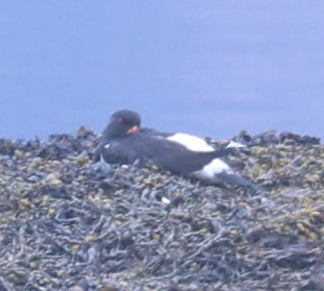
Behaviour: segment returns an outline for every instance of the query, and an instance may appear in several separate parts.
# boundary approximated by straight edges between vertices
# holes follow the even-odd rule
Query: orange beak
[[[127,134],[133,133],[138,131],[140,129],[139,126],[136,125],[132,127],[127,131]]]

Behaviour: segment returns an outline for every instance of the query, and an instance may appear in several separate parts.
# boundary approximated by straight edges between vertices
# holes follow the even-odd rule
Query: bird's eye
[[[126,119],[124,118],[118,118],[117,121],[122,124],[125,124],[126,123]]]

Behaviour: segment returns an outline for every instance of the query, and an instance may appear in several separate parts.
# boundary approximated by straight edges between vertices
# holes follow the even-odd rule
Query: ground
[[[153,290],[163,291],[234,290],[324,290],[324,258],[322,237],[324,232],[324,147],[317,138],[287,133],[266,132],[255,137],[243,132],[233,138],[248,146],[229,158],[229,163],[244,162],[239,173],[261,186],[258,191],[233,186],[219,187],[204,184],[164,172],[154,167],[139,169],[133,166],[110,166],[104,163],[93,164],[92,155],[98,140],[97,134],[87,128],[80,128],[75,135],[53,134],[47,142],[0,139],[0,280],[0,290],[72,290],[132,291]]]

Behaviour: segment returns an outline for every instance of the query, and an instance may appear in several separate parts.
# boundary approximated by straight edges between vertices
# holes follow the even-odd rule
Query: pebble
[[[62,184],[62,181],[59,179],[57,177],[54,173],[50,173],[45,179],[45,183],[51,185],[58,185]]]

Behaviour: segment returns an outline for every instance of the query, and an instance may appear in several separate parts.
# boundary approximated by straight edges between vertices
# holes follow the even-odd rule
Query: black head
[[[140,116],[137,112],[125,109],[121,109],[123,110],[119,110],[113,113],[111,117],[111,120],[116,119],[120,122],[125,124],[135,126],[139,126],[141,122]]]
[[[133,111],[125,109],[122,109],[117,111],[113,113],[110,119],[110,121],[106,129],[106,134],[107,134],[112,138],[126,136],[126,135],[136,131],[140,129],[139,128],[141,120],[139,114]]]

